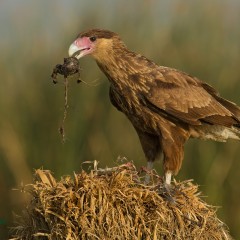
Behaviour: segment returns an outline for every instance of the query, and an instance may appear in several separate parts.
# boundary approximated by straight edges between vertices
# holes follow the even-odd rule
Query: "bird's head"
[[[78,59],[82,58],[83,56],[90,55],[97,60],[98,60],[108,55],[113,48],[115,42],[121,42],[120,38],[119,37],[116,33],[106,30],[96,29],[93,29],[80,33],[72,44],[70,45],[69,50],[69,55],[70,57],[74,56]]]

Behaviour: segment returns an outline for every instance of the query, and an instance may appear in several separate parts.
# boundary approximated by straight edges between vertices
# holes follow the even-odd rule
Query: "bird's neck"
[[[107,77],[113,86],[118,89],[121,90],[131,87],[135,87],[136,85],[140,85],[141,83],[138,78],[139,77],[137,76],[142,74],[142,70],[140,66],[139,65],[139,61],[142,58],[147,59],[135,53],[130,51],[125,47],[121,47],[121,48],[112,49],[108,51],[106,51],[106,54],[102,55],[102,57],[96,60],[99,67],[102,71]]]

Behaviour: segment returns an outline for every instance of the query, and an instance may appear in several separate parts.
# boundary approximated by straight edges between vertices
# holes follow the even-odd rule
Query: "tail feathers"
[[[195,127],[195,132],[196,130],[198,134],[193,137],[196,137],[207,140],[208,139],[215,140],[213,141],[225,142],[229,139],[231,139],[240,140],[240,129],[235,127],[228,127],[217,125],[202,124],[204,125]]]
[[[228,138],[238,140],[240,140],[240,128],[233,127],[231,128],[227,128],[222,131],[224,132],[225,130],[225,134],[226,132]]]
[[[215,140],[216,141],[221,141],[225,142],[228,139],[233,139],[240,140],[240,107],[238,106],[233,102],[227,100],[221,97],[217,91],[209,85],[205,83],[202,83],[203,88],[209,93],[223,106],[230,112],[232,116],[226,115],[225,116],[219,115],[215,115],[209,116],[203,119],[206,123],[211,123],[208,127],[205,123],[202,128],[201,126],[200,128],[206,135],[206,137],[202,137],[202,138]]]
[[[233,127],[230,128],[221,126],[216,126],[214,130],[211,133],[211,137],[213,137],[212,139],[216,141],[225,142],[229,139],[240,140],[240,129]]]

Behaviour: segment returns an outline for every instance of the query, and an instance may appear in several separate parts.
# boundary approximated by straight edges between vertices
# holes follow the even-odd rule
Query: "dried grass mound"
[[[63,177],[58,183],[49,171],[39,170],[35,171],[35,179],[34,184],[26,186],[24,190],[31,194],[31,201],[19,218],[17,224],[13,230],[13,239],[70,239],[132,239],[189,239],[204,239],[209,240],[232,239],[229,235],[226,226],[216,217],[216,208],[208,205],[199,197],[198,186],[194,185],[191,181],[177,182],[173,183],[170,192],[166,190],[160,177],[151,172],[151,180],[148,186],[143,184],[140,177],[133,164],[129,163],[110,169],[99,169],[95,166],[88,174],[84,171],[71,177]]]

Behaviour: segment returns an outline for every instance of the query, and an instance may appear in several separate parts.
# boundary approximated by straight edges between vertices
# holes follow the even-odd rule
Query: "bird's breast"
[[[126,115],[131,114],[136,114],[136,107],[138,104],[138,100],[136,96],[134,96],[134,93],[129,90],[131,89],[125,88],[121,88],[121,89],[117,87],[113,84],[111,84],[110,91],[110,97],[111,101],[113,104],[115,106],[120,110],[126,114]]]
[[[148,108],[141,104],[141,102],[139,98],[139,96],[135,91],[135,93],[129,89],[122,89],[120,92],[119,89],[115,89],[113,85],[112,85],[110,89],[110,99],[112,103],[115,107],[126,115],[131,122],[135,128],[141,129],[146,132],[154,134],[158,131],[158,128],[159,116],[156,116],[150,112]]]

